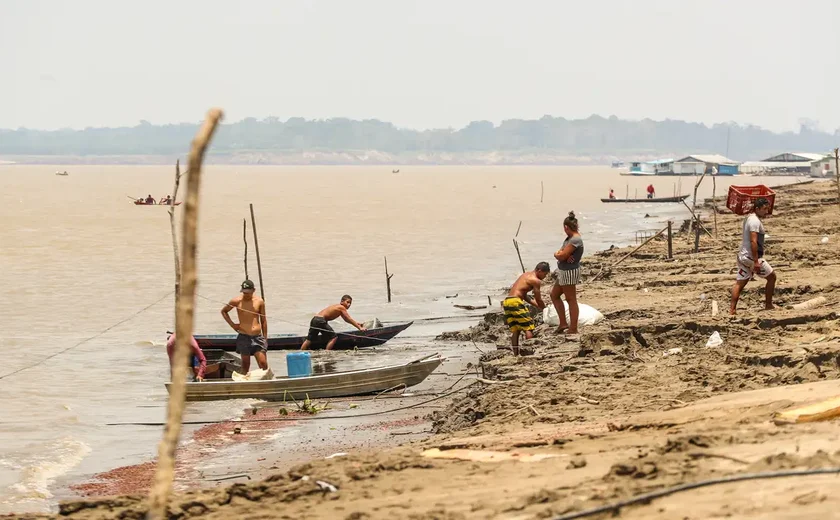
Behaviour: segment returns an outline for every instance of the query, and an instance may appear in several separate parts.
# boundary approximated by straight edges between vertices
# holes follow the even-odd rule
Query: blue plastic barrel
[[[310,352],[306,351],[300,351],[288,353],[286,357],[287,361],[287,372],[289,377],[306,377],[312,375],[312,366]]]

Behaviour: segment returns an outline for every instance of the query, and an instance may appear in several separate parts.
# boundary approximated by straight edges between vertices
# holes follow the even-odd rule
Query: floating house
[[[810,163],[810,177],[832,178],[837,176],[836,161],[834,154],[828,154]]]
[[[642,162],[630,162],[629,175],[635,175],[639,176],[646,175],[667,175],[671,174],[674,160],[671,158]]]
[[[713,155],[699,154],[685,157],[673,162],[673,174],[678,175],[701,175],[704,173],[722,175],[735,175],[739,173],[739,163],[720,155]]]
[[[786,152],[758,161],[750,161],[741,164],[740,169],[741,173],[771,175],[782,175],[800,173],[810,173],[812,163],[823,158],[823,154],[796,152]]]

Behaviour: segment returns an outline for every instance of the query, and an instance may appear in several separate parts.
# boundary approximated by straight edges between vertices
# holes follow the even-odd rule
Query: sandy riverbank
[[[601,310],[608,320],[583,330],[580,343],[570,343],[543,327],[535,341],[533,356],[514,357],[505,350],[482,356],[483,375],[495,384],[476,383],[464,397],[434,413],[436,436],[395,449],[354,449],[349,455],[326,460],[322,457],[263,480],[179,493],[172,500],[172,517],[243,518],[550,518],[678,484],[714,477],[779,469],[840,467],[836,422],[778,426],[771,421],[774,412],[840,394],[840,325],[836,308],[840,295],[840,277],[837,273],[840,224],[836,187],[828,182],[779,189],[775,214],[767,219],[767,258],[778,272],[777,310],[761,311],[763,282],[752,282],[743,295],[736,319],[727,314],[736,247],[740,239],[740,216],[718,215],[718,240],[703,237],[699,254],[691,252],[693,241],[683,234],[675,240],[674,260],[667,260],[664,240],[652,243],[597,282],[582,286],[580,300]],[[840,504],[832,490],[837,477],[825,475],[741,482],[693,490],[622,509],[624,518],[795,517],[830,517]],[[142,496],[63,503],[61,512],[74,518],[142,517]],[[497,316],[492,315],[459,338],[506,343],[507,336]],[[494,461],[450,460],[422,456],[433,447],[452,457],[465,457],[464,449],[498,451]],[[617,249],[584,258],[590,275],[620,259],[629,249]],[[825,305],[805,310],[791,310],[791,305],[819,296],[827,298]],[[722,347],[705,348],[707,337],[717,330],[724,340]],[[323,491],[316,481],[334,484],[337,492]],[[721,313],[711,316],[712,301],[717,301]],[[667,350],[680,347],[681,354],[662,356]]]

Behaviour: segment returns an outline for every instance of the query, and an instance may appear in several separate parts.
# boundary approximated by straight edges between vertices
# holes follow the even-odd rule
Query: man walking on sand
[[[534,270],[520,275],[511,288],[507,297],[502,303],[506,323],[512,333],[511,344],[514,355],[519,355],[519,339],[521,332],[525,332],[526,339],[533,339],[534,322],[526,303],[536,307],[541,310],[545,308],[540,291],[542,281],[550,273],[550,265],[546,262],[539,262]],[[533,291],[533,298],[527,294]]]
[[[264,300],[254,295],[255,289],[254,283],[250,280],[245,280],[241,285],[241,293],[232,299],[221,311],[224,319],[238,335],[236,339],[236,351],[241,355],[242,363],[242,373],[247,374],[250,368],[250,357],[254,355],[260,369],[268,370],[267,357],[267,322]],[[234,323],[228,313],[235,308],[237,312],[239,323]]]
[[[732,291],[730,314],[735,315],[738,301],[742,290],[755,274],[766,279],[765,296],[765,310],[773,309],[772,298],[776,281],[776,275],[769,263],[764,258],[764,245],[765,229],[760,219],[766,216],[769,212],[769,201],[764,198],[758,198],[754,204],[754,212],[747,216],[743,225],[743,235],[742,244],[737,256],[737,268],[736,281]]]
[[[328,322],[340,317],[346,322],[352,325],[362,332],[366,329],[357,322],[349,315],[348,310],[352,304],[352,299],[350,295],[343,295],[339,304],[332,305],[324,309],[312,318],[307,337],[301,347],[301,350],[307,350],[315,340],[322,336],[328,341],[326,350],[332,350],[336,343],[338,338],[336,334]]]

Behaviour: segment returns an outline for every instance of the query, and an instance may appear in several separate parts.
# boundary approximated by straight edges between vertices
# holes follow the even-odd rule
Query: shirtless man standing
[[[348,310],[352,303],[352,298],[348,295],[343,295],[339,304],[332,305],[324,309],[312,318],[307,338],[301,346],[301,350],[306,350],[310,347],[312,342],[322,335],[328,340],[326,350],[332,350],[338,338],[328,322],[340,317],[346,322],[352,325],[362,332],[365,328],[358,323],[349,315]]]
[[[260,369],[268,370],[267,355],[267,322],[264,300],[254,295],[255,289],[254,283],[250,280],[245,280],[241,285],[241,294],[231,300],[221,311],[224,319],[238,335],[236,341],[236,351],[241,355],[242,363],[242,373],[247,374],[250,368],[250,355],[255,357]],[[239,323],[234,323],[228,313],[235,308],[237,312]]]
[[[514,355],[519,355],[519,334],[524,330],[526,339],[533,339],[534,322],[526,303],[541,309],[545,308],[540,291],[542,281],[550,272],[550,265],[546,262],[539,262],[534,271],[523,273],[512,286],[507,297],[502,303],[504,311],[505,321],[512,333],[512,348]],[[533,298],[527,294],[533,290]]]

